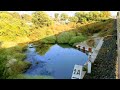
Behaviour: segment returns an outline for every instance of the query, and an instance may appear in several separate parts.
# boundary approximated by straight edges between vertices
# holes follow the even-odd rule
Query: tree
[[[62,21],[64,21],[68,19],[68,15],[66,13],[62,13],[60,17]]]
[[[42,11],[36,11],[38,12],[34,12],[32,15],[32,21],[36,26],[37,27],[50,26],[52,24],[52,20],[49,15]]]
[[[15,18],[20,19],[22,17],[18,14],[20,13],[14,12],[10,14]]]
[[[100,12],[96,11],[91,11],[90,13],[89,11],[90,18],[91,20],[96,21],[100,20]]]
[[[23,20],[27,21],[31,21],[32,19],[32,17],[31,16],[27,14],[23,14],[22,17]]]
[[[54,16],[56,21],[58,21],[59,13],[55,13]]]
[[[3,20],[7,19],[5,20],[10,20],[14,17],[12,15],[6,12],[0,12],[0,19],[5,19]]]
[[[81,12],[77,12],[76,11],[75,16],[78,17],[78,22],[83,23],[86,19],[87,21],[86,17],[86,13],[82,11]]]
[[[111,13],[108,11],[101,11],[101,16],[105,18],[107,18],[111,17]]]
[[[20,16],[19,15],[15,13],[16,14],[11,13],[13,14],[9,13],[0,13],[0,36],[1,36],[7,40],[13,40],[17,37],[15,36],[22,36],[23,38],[23,36],[28,34],[29,28],[29,26],[25,24],[25,22],[16,16]]]
[[[72,22],[76,22],[74,23],[78,22],[78,17],[74,16],[73,17],[69,17],[69,21]]]

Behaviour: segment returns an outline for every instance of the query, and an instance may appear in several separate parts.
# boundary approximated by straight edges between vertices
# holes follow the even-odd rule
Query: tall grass
[[[14,76],[25,71],[30,65],[30,63],[23,60],[27,57],[26,56],[23,52],[23,48],[24,50],[25,46],[15,46],[17,47],[4,48],[0,48],[0,78],[4,78],[3,79],[10,77],[8,76]]]

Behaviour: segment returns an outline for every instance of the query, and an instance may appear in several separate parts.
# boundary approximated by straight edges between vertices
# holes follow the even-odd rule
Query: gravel
[[[117,47],[116,42],[117,42],[116,40],[117,32],[115,29],[112,34],[114,35],[112,36],[106,37],[104,38],[104,42],[99,52],[95,61],[92,65],[92,69],[91,74],[87,74],[87,73],[85,74],[84,79],[116,79],[116,67],[117,57],[116,59],[117,55],[117,51],[116,53]]]

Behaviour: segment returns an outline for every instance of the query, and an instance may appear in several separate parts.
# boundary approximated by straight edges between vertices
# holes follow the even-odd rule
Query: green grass
[[[4,49],[0,49],[0,79],[3,78],[4,78],[4,74],[5,66],[7,59],[7,55],[5,55]]]
[[[25,72],[26,69],[30,67],[28,66],[32,65],[28,62],[17,60],[17,61],[11,64],[7,67],[6,74],[9,78],[10,75],[12,77],[13,75],[13,77],[17,75],[18,74]]]
[[[25,53],[23,53],[23,49],[25,49],[25,48],[24,44],[23,46],[18,46],[7,48],[0,48],[0,78],[7,78],[7,77],[16,75],[25,71],[31,64],[27,62],[24,61],[24,60],[26,57]],[[13,62],[12,64],[13,60],[15,60],[14,64]]]
[[[7,78],[10,79],[53,79],[53,77],[49,76],[33,76],[21,74],[16,75],[18,76],[12,77]]]

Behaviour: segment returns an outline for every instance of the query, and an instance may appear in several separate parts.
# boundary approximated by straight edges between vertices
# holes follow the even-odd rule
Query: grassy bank
[[[53,77],[49,76],[32,76],[28,75],[18,74],[17,76],[13,77],[9,77],[9,79],[53,79]]]
[[[16,76],[18,74],[23,73],[28,67],[29,69],[30,63],[23,60],[27,57],[26,56],[24,52],[26,48],[26,45],[20,45],[22,46],[18,45],[20,46],[16,45],[18,46],[6,48],[0,48],[0,78],[3,79],[7,79],[9,76],[13,77],[11,76]]]

